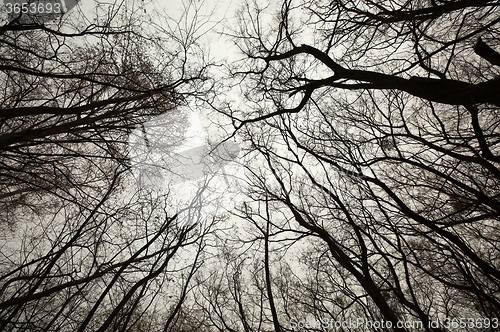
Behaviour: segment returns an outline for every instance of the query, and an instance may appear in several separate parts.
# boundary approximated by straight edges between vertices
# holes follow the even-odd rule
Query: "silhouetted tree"
[[[381,330],[445,330],[444,319],[481,317],[497,322],[500,317],[500,272],[498,242],[500,213],[499,188],[499,68],[495,65],[498,54],[498,1],[407,1],[286,1],[276,10],[248,1],[240,12],[240,26],[231,33],[245,57],[231,70],[245,96],[248,108],[226,109],[236,129],[248,142],[247,172],[252,175],[249,192],[253,204],[241,209],[241,217],[251,222],[252,229],[271,229],[259,235],[244,237],[245,241],[261,243],[259,264],[249,271],[278,271],[285,267],[284,259],[267,260],[266,243],[273,242],[283,250],[274,249],[273,254],[304,247],[302,260],[285,275],[274,274],[274,284],[261,279],[262,294],[270,304],[266,307],[275,331],[292,328],[290,319],[331,319],[343,321],[349,318],[392,322]],[[421,321],[423,326],[397,326],[397,321]],[[469,322],[462,329],[473,330],[476,323]],[[438,327],[429,323],[438,318],[442,319]],[[251,311],[254,304],[243,305],[243,310]],[[482,326],[493,332],[495,326]],[[363,330],[380,330],[364,326]]]
[[[192,55],[197,48],[195,31],[182,32],[163,28],[152,29],[141,8],[124,7],[117,4],[103,10],[97,9],[94,23],[90,22],[76,10],[44,23],[15,19],[0,28],[0,217],[2,239],[0,265],[0,329],[7,331],[134,331],[169,330],[176,320],[194,274],[203,262],[205,238],[210,231],[210,221],[185,220],[169,210],[168,191],[160,193],[138,188],[130,175],[127,146],[129,133],[152,116],[166,113],[187,103],[190,98],[208,98],[210,83],[206,74],[209,64],[200,52],[195,59]],[[187,10],[181,21],[191,19]],[[187,123],[186,118],[179,118],[179,123]]]

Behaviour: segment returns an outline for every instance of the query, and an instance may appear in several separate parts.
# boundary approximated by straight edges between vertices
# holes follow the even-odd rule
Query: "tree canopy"
[[[500,146],[500,2],[491,0],[349,1],[284,0],[276,5],[249,0],[239,6],[235,17],[221,23],[227,25],[222,36],[237,46],[239,58],[216,64],[206,58],[197,26],[200,15],[194,2],[186,2],[186,12],[175,28],[153,24],[144,17],[142,4],[134,10],[114,4],[108,13],[98,12],[95,24],[67,17],[41,24],[13,21],[0,28],[0,78],[2,82],[0,115],[0,226],[3,232],[0,265],[0,323],[3,330],[86,331],[392,331],[496,331],[500,323]],[[181,217],[168,201],[176,193],[137,186],[131,176],[130,135],[156,116],[176,117],[174,110],[193,104],[203,110],[227,139],[212,150],[233,146],[245,175],[238,173],[241,195],[231,212],[206,215],[196,211]],[[197,180],[198,191],[188,208],[217,203],[202,200],[210,179]],[[172,130],[181,130],[189,124],[181,115]]]
[[[237,130],[249,140],[249,152],[267,166],[264,172],[258,162],[245,164],[253,176],[250,188],[252,201],[241,208],[240,216],[248,220],[257,232],[253,238],[264,258],[264,277],[255,285],[266,299],[269,323],[276,330],[290,328],[290,318],[344,320],[348,318],[392,322],[392,330],[447,330],[446,324],[432,325],[434,319],[482,317],[498,319],[499,254],[498,249],[499,191],[499,103],[498,2],[494,1],[333,1],[285,1],[275,11],[256,2],[249,3],[240,11],[240,25],[231,34],[245,58],[230,72],[243,86],[248,108],[227,110]],[[295,246],[306,248],[301,260],[303,271],[283,275],[282,269],[290,269],[283,257]],[[421,321],[424,327],[396,325],[405,321]],[[247,319],[250,326],[256,326],[261,319]]]

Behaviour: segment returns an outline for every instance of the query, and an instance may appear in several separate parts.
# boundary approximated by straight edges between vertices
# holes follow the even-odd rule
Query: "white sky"
[[[219,0],[217,1],[193,1],[190,6],[187,2],[177,1],[166,2],[154,1],[145,6],[146,14],[150,12],[155,24],[171,29],[190,29],[194,24],[198,26],[197,33],[200,37],[200,43],[209,50],[210,60],[217,62],[236,54],[236,49],[230,51],[227,44],[219,33],[224,30],[224,24],[229,20],[237,5],[231,0]],[[241,196],[235,178],[242,176],[242,170],[235,162],[219,170],[214,178],[210,180],[208,188],[203,192],[202,213],[203,217],[216,213],[220,213],[230,209],[238,202],[237,196]],[[180,109],[188,114],[190,125],[185,132],[186,140],[173,151],[180,153],[184,151],[206,145],[208,140],[217,142],[221,137],[215,126],[211,126],[209,122],[218,121],[212,117],[207,118],[206,110],[198,110],[191,106]],[[172,204],[175,209],[180,210],[190,205],[203,184],[203,178],[198,178],[169,186],[172,191]],[[163,159],[168,159],[168,155],[161,156],[161,149],[158,149],[152,159],[158,161],[159,167],[165,167]],[[154,117],[145,124],[146,131],[149,126],[156,126]],[[168,171],[163,171],[162,174],[166,182],[170,181]],[[128,3],[137,4],[139,1],[127,0]],[[135,132],[141,136],[141,129]],[[193,22],[196,16],[197,22]]]
[[[124,0],[116,2],[112,0],[82,0],[63,18],[68,20],[75,19],[75,23],[84,16],[85,20],[83,27],[95,22],[96,16],[94,9],[98,5],[101,10],[100,15],[106,16],[107,9],[113,5],[135,12],[138,18],[147,22],[151,19],[151,30],[160,27],[167,29],[176,29],[176,33],[182,34],[196,26],[196,35],[200,37],[199,42],[204,50],[208,50],[208,55],[211,61],[219,62],[225,59],[234,59],[237,55],[237,48],[220,34],[233,22],[235,10],[242,4],[232,0],[215,0],[211,1],[187,0],[183,1],[139,0]],[[186,139],[183,144],[174,150],[178,152],[206,145],[207,141],[218,142],[222,137],[223,133],[211,122],[219,122],[214,114],[207,114],[207,110],[198,110],[191,105],[180,110],[188,113],[190,125],[185,131]],[[233,205],[238,189],[228,187],[235,184],[227,179],[232,176],[242,177],[241,167],[234,163],[224,167],[223,171],[210,181],[210,187],[207,191],[211,196],[206,198],[207,202],[211,201],[228,209]],[[188,204],[200,186],[197,180],[174,186],[177,192],[173,195],[178,199],[179,209],[184,204]],[[154,124],[155,118],[149,121]],[[232,192],[237,192],[233,195],[228,194]],[[213,207],[207,210],[214,211]]]

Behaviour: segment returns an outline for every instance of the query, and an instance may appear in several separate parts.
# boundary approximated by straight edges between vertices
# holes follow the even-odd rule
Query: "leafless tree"
[[[240,216],[262,233],[251,238],[261,243],[262,267],[267,274],[286,268],[283,259],[269,260],[266,243],[275,242],[281,247],[305,248],[302,264],[292,265],[288,271],[302,271],[260,279],[274,331],[291,329],[290,319],[330,319],[341,321],[351,318],[392,322],[381,330],[447,330],[446,319],[480,318],[496,321],[500,318],[498,229],[499,213],[499,115],[498,28],[498,1],[464,1],[422,1],[401,3],[390,1],[284,1],[276,11],[257,2],[247,2],[240,12],[240,26],[231,33],[245,58],[231,70],[246,98],[248,109],[227,109],[237,132],[249,142],[247,170],[251,177],[252,209],[242,207]],[[402,321],[421,321],[423,326],[397,326]],[[461,328],[472,331],[476,324],[471,321]],[[439,326],[430,323],[440,318]],[[482,326],[493,331],[495,326]]]
[[[90,22],[76,10],[44,23],[15,19],[0,28],[0,79],[2,83],[0,113],[0,225],[2,231],[0,267],[0,329],[7,331],[25,330],[42,331],[132,331],[173,330],[194,275],[203,263],[207,235],[211,232],[211,221],[198,222],[182,220],[168,205],[168,192],[160,193],[138,188],[131,178],[127,147],[129,133],[153,116],[166,113],[184,105],[192,98],[210,98],[211,84],[207,74],[210,64],[198,48],[195,30],[179,31],[158,27],[154,31],[142,8],[123,7],[118,2],[103,10],[97,8],[95,21]]]

